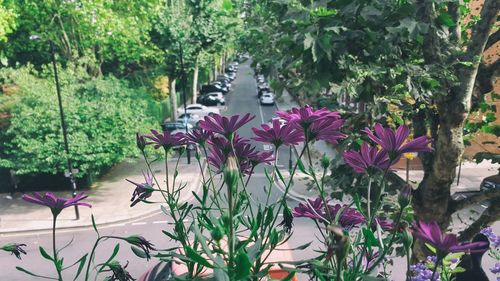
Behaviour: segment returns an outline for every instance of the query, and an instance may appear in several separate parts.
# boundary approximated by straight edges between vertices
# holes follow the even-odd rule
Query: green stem
[[[367,207],[368,221],[371,221],[371,192],[372,178],[370,177],[369,179],[367,195]]]
[[[168,161],[168,152],[169,151],[165,150],[165,161],[166,177],[166,182],[167,194],[170,190],[169,185],[169,178]]]
[[[432,275],[430,280],[435,280],[435,275],[437,271],[437,269],[439,265],[439,264],[441,261],[439,258],[436,262],[435,266],[434,267]]]
[[[53,220],[52,235],[53,253],[53,260],[58,276],[58,280],[61,281],[63,280],[61,270],[59,269],[58,262],[57,252],[56,245],[56,227],[57,215],[53,215]]]
[[[410,266],[411,260],[410,262],[411,256],[411,250],[409,249],[408,248],[406,257],[407,265],[406,276],[406,280],[404,281],[410,281]]]
[[[93,260],[93,258],[95,254],[95,252],[100,241],[103,237],[98,237],[98,238],[95,243],[89,256],[89,258],[87,264],[85,277],[85,281],[87,281],[89,277],[90,267],[90,265]]]

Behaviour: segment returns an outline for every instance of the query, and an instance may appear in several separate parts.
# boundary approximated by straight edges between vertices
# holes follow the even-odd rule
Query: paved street
[[[9,255],[0,254],[0,262],[2,269],[0,273],[0,280],[20,281],[33,279],[17,271],[14,266],[21,266],[42,275],[55,276],[51,264],[40,256],[38,246],[42,245],[49,250],[51,246],[51,234],[47,231],[41,231],[35,234],[5,234],[0,237],[0,244],[12,241],[27,244],[27,254],[21,262]],[[240,134],[246,137],[251,137],[251,127],[258,127],[262,123],[268,122],[274,115],[276,110],[275,106],[260,106],[257,101],[256,86],[252,71],[248,62],[240,65],[237,78],[233,83],[233,91],[226,96],[227,108],[222,112],[226,115],[252,113],[256,115],[255,119],[241,129]],[[174,246],[162,232],[162,230],[170,231],[171,227],[167,222],[167,218],[163,214],[159,211],[146,213],[132,221],[123,221],[106,225],[100,229],[101,235],[118,235],[122,236],[134,234],[144,235],[158,248],[166,248]],[[63,250],[62,254],[65,258],[65,263],[69,264],[79,258],[81,253],[89,252],[95,240],[96,235],[92,229],[87,227],[83,229],[67,229],[59,231],[58,240],[59,248],[72,240],[76,241]],[[131,262],[127,268],[133,276],[137,277],[149,267],[154,266],[155,261],[146,262],[136,257],[125,243],[121,243],[120,252],[116,259],[125,262]],[[291,248],[312,240],[316,240],[314,231],[315,227],[311,221],[306,219],[296,219],[294,223],[294,232],[293,239],[288,243]],[[261,202],[265,199],[264,186],[267,182],[262,167],[256,170],[248,190],[256,202]],[[104,262],[109,256],[115,244],[115,241],[106,241],[97,251],[96,264]],[[283,170],[287,170],[289,158],[289,151],[286,147],[279,151],[280,159],[279,163]],[[302,259],[313,255],[313,247],[303,251],[292,252],[293,259]],[[281,191],[276,187],[271,193],[271,200],[275,200],[281,196]],[[122,192],[130,195],[133,188],[125,188]],[[298,203],[291,198],[289,202],[292,208]],[[258,148],[263,150],[268,148],[259,143]],[[127,208],[121,203],[117,203],[117,208]],[[64,211],[71,215],[72,208]],[[96,199],[89,197],[90,202]],[[92,212],[98,211],[95,207]],[[398,260],[395,265],[401,264]],[[72,276],[66,275],[69,280]],[[97,279],[102,280],[104,275]],[[399,280],[396,274],[395,280]]]

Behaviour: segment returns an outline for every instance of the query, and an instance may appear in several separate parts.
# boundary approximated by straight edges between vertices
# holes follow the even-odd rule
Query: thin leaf
[[[57,278],[49,277],[35,274],[21,267],[17,266],[16,267],[17,270],[32,276],[40,278],[53,280],[57,280]]]
[[[137,247],[133,246],[131,246],[131,248],[134,254],[140,258],[144,258],[143,259],[148,257],[144,251],[144,250],[141,249]]]
[[[77,280],[83,269],[85,264],[86,260],[88,254],[85,254],[79,261],[80,263],[76,274],[74,279],[73,280],[73,281]]]
[[[52,262],[54,261],[53,257],[52,257],[46,252],[44,248],[40,246],[39,249],[40,252],[42,256],[43,257],[48,260],[52,261]]]
[[[215,267],[211,264],[203,257],[199,254],[192,248],[190,246],[186,246],[185,248],[186,254],[187,257],[199,264],[209,268],[213,268]]]
[[[119,252],[120,244],[116,244],[116,245],[113,250],[112,254],[104,264],[99,268],[98,273],[101,273],[104,268],[111,262],[118,253]]]
[[[97,228],[94,215],[92,214],[91,213],[91,218],[92,224],[94,231],[98,234],[96,235],[100,236],[100,234]]]

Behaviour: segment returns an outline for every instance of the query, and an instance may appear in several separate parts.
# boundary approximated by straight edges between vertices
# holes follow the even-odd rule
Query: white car
[[[263,93],[260,98],[260,104],[263,105],[274,105],[275,103],[274,98],[274,94],[269,92],[265,93]]]
[[[199,104],[192,104],[187,106],[186,111],[188,113],[195,114],[199,116],[202,118],[210,114],[220,114],[220,110],[216,107],[209,107]],[[180,115],[184,113],[184,108],[185,107],[181,106],[177,109],[178,114]]]
[[[184,123],[187,121],[187,123],[193,126],[197,126],[198,123],[200,119],[201,119],[199,115],[188,113],[186,115],[184,114],[179,115],[177,122]]]
[[[219,104],[224,105],[225,105],[225,100],[224,96],[222,92],[213,92],[205,94],[206,95],[207,95],[213,98],[218,101]]]

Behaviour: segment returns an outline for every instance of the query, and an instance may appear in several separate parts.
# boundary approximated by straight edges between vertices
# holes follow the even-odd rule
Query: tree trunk
[[[197,99],[198,87],[199,66],[198,60],[197,58],[195,64],[195,65],[193,73],[193,77],[192,92],[192,99],[193,103],[195,103]]]
[[[439,126],[437,140],[434,140],[435,150],[432,160],[431,167],[426,167],[427,172],[415,193],[413,204],[417,220],[428,221],[436,221],[444,230],[449,225],[452,213],[450,206],[451,199],[450,195],[451,185],[454,181],[456,169],[464,150],[463,137],[463,127],[470,110],[472,92],[480,60],[479,59],[483,52],[500,6],[497,0],[486,0],[481,13],[481,20],[474,26],[470,43],[463,57],[459,58],[461,61],[470,62],[471,66],[459,66],[456,70],[457,81],[461,81],[456,85],[451,87],[447,94],[437,98],[436,103],[439,115]],[[424,42],[424,56],[427,64],[441,63],[443,56],[448,50],[443,50],[435,31],[432,27]],[[436,15],[433,2],[422,0],[418,3],[423,22],[432,23]],[[414,251],[418,258],[423,258],[423,246],[416,242]]]
[[[176,79],[172,79],[169,84],[169,93],[171,108],[171,115],[172,121],[176,120],[177,118],[177,95],[175,86],[176,84]]]

